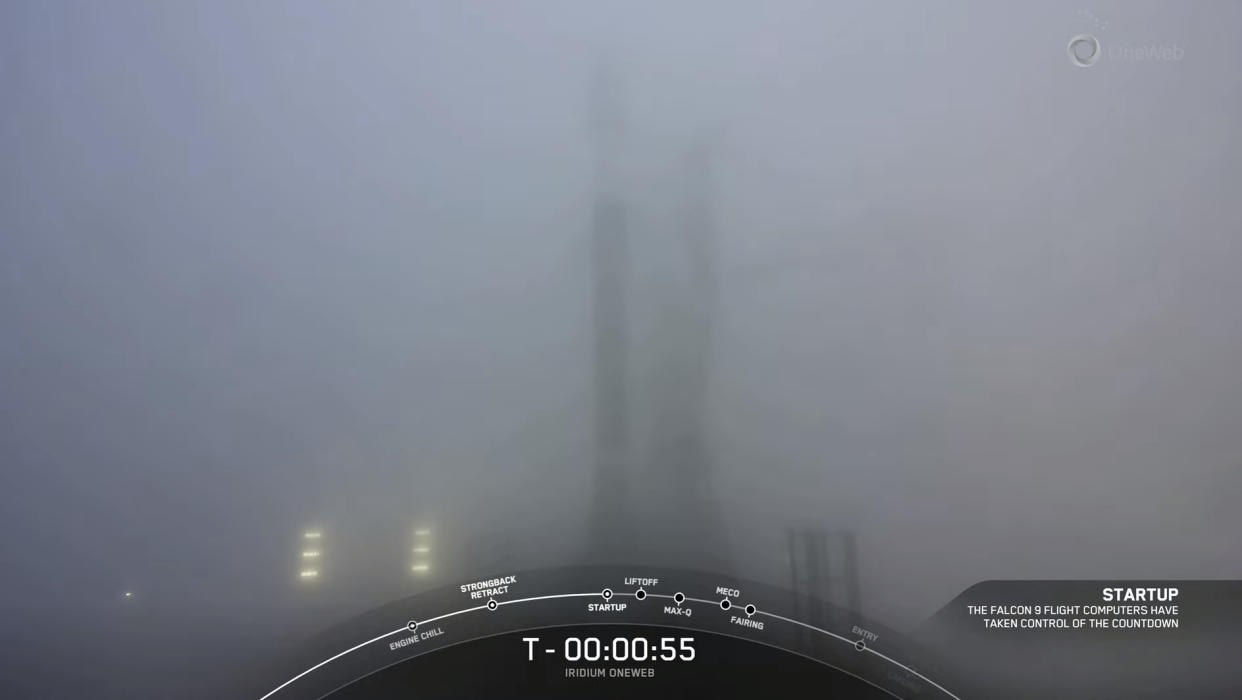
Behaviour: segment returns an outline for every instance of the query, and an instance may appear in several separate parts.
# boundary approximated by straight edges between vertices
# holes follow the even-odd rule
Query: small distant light
[[[414,564],[411,568],[412,571],[418,573],[424,573],[429,571],[429,565],[424,563]]]
[[[124,593],[124,597],[129,598],[133,597],[133,592],[131,591],[125,591]]]
[[[430,552],[430,547],[426,546],[417,546],[412,548],[412,551],[419,554],[428,553]]]
[[[321,537],[321,533],[318,531],[309,531],[304,533],[304,537],[307,539],[318,539]]]
[[[300,578],[316,578],[318,575],[318,571],[312,570],[305,570],[300,572]]]
[[[431,530],[427,528],[421,528],[414,531],[414,535],[418,537],[423,537],[431,535]]]
[[[320,551],[315,550],[302,551],[302,557],[307,558],[316,558],[320,556]]]

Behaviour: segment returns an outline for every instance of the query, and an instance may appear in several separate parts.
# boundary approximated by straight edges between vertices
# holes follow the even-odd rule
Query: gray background
[[[738,574],[781,583],[781,529],[805,518],[857,532],[865,613],[900,628],[915,624],[971,583],[989,578],[1242,578],[1242,431],[1242,286],[1241,3],[1116,2],[1083,7],[1069,3],[178,3],[0,3],[0,572],[0,695],[207,695],[216,667],[231,668],[285,638],[328,625],[421,585],[407,580],[315,604],[295,591],[293,558],[302,527],[324,526],[336,552],[396,551],[414,519],[463,540],[503,536],[511,561],[571,564],[591,489],[589,217],[594,167],[586,100],[591,72],[604,59],[625,75],[630,114],[625,178],[635,213],[635,337],[659,332],[642,310],[676,268],[664,254],[681,150],[698,138],[712,147],[721,275],[707,423],[714,456],[713,495],[726,519]],[[1109,46],[1179,45],[1178,61],[1110,60],[1082,70],[1068,62],[1066,41],[1093,31]],[[643,355],[635,353],[634,396],[653,391]],[[445,575],[470,579],[482,558],[465,554]],[[356,579],[385,577],[359,564]]]

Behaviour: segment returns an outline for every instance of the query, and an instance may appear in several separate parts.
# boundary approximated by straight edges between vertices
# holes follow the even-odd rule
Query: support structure
[[[630,429],[628,415],[628,360],[627,277],[629,262],[628,218],[619,175],[624,133],[624,120],[620,82],[615,73],[605,69],[598,73],[593,87],[592,110],[597,166],[596,191],[592,217],[592,256],[593,274],[595,454],[591,543],[596,555],[606,559],[624,556],[626,526],[630,518],[628,505]]]

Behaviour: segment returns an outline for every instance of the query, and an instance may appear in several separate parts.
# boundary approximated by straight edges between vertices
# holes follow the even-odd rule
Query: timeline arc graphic
[[[659,568],[623,567],[588,567],[499,573],[415,595],[369,612],[327,633],[315,643],[291,653],[268,687],[255,695],[262,700],[302,697],[326,697],[356,681],[419,658],[486,640],[533,630],[565,634],[581,628],[610,629],[623,636],[629,630],[667,630],[661,634],[698,634],[782,652],[861,680],[897,698],[961,698],[961,683],[929,652],[890,629],[830,603],[801,597],[778,587],[723,575]],[[790,610],[816,611],[813,621],[793,617]],[[597,665],[615,663],[606,652],[589,661]],[[521,644],[512,644],[512,655],[526,657]],[[549,647],[545,663],[560,661]],[[659,658],[639,662],[659,669]],[[478,657],[479,669],[487,669],[489,658]]]

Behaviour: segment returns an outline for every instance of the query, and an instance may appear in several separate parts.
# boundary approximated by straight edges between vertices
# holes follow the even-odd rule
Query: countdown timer
[[[542,647],[539,637],[523,637],[528,661],[533,661],[541,654],[555,658],[558,653],[560,659],[569,662],[585,661],[589,662],[608,661],[626,662],[671,661],[693,661],[695,657],[694,637],[661,637],[657,639],[621,636],[608,639],[597,637],[570,637],[566,638],[561,646]]]

